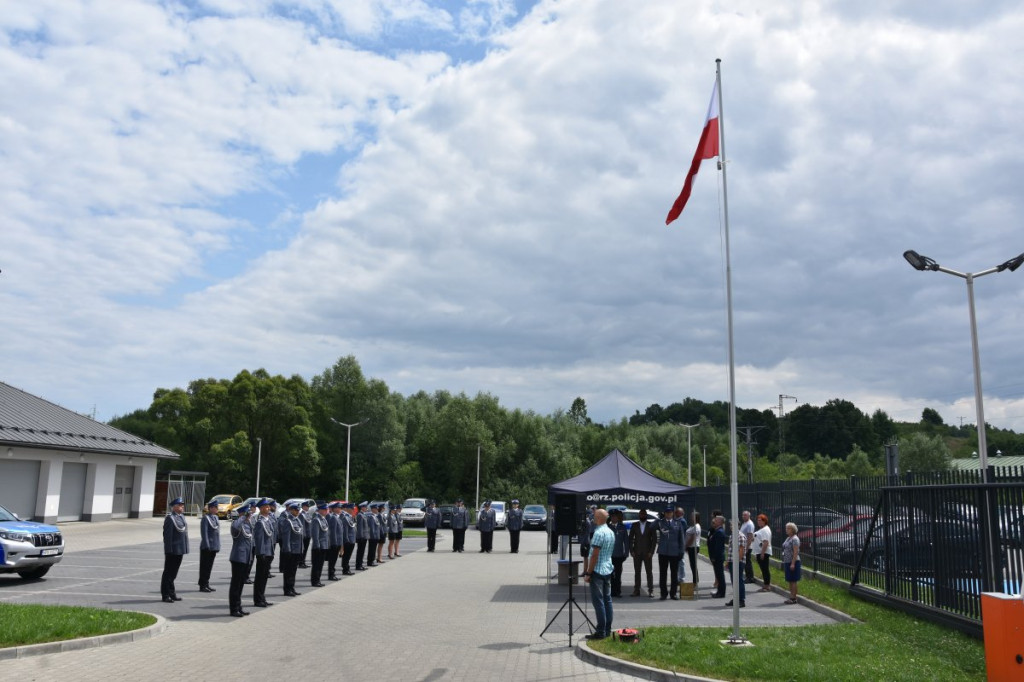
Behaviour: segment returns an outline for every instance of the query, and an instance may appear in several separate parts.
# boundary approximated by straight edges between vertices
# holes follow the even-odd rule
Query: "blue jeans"
[[[745,578],[744,580],[745,562],[741,561],[739,564],[739,574],[740,578],[739,583],[739,597],[741,604],[745,602]],[[730,569],[730,580],[732,580],[733,573]],[[734,591],[735,589],[735,583],[734,585]]]
[[[596,618],[596,627],[595,634],[606,637],[610,636],[613,613],[611,590],[611,584],[612,574],[604,575],[593,573],[590,580],[590,586],[592,602],[594,606]]]

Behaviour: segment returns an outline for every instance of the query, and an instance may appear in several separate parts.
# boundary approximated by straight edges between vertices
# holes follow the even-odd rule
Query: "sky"
[[[727,193],[737,402],[743,408],[793,407],[838,398],[912,422],[929,406],[954,425],[976,423],[967,281],[945,273],[913,271],[901,255],[911,248],[960,273],[984,271],[1024,252],[1024,6],[1017,2],[881,1],[871,3],[642,0],[163,0],[0,0],[0,317],[0,380],[103,421],[149,405],[156,388],[184,387],[198,377],[230,378],[245,369],[312,378],[348,354],[395,392],[491,392],[507,407],[549,414],[583,397],[592,420],[605,423],[690,397],[729,400],[724,201]],[[996,426],[1024,431],[1024,269],[994,273],[974,282],[986,420]],[[716,58],[721,60],[727,186],[713,160],[704,161],[682,218],[664,225],[697,145],[715,78]]]

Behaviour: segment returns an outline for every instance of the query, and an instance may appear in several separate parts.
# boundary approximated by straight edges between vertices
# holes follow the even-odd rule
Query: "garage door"
[[[133,492],[135,467],[122,465],[117,465],[115,471],[115,484],[113,500],[112,518],[125,518],[129,516]]]
[[[0,459],[0,505],[17,514],[24,519],[32,519],[35,514],[40,468],[40,461],[5,459]]]
[[[83,463],[76,463],[64,462],[62,470],[61,489],[57,521],[76,521],[82,518],[84,507],[86,480],[88,465]]]

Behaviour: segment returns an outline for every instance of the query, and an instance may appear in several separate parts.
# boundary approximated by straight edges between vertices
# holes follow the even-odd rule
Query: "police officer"
[[[341,520],[341,502],[334,502],[329,505],[329,514],[327,518],[329,525],[329,545],[327,555],[328,577],[328,581],[337,581],[341,579],[336,574],[336,566],[343,544],[344,531]]]
[[[163,539],[165,559],[163,572],[161,578],[161,593],[163,602],[170,603],[182,600],[176,594],[174,583],[184,555],[189,553],[189,543],[187,522],[183,515],[184,501],[180,496],[171,501],[171,512],[165,519],[163,526]]]
[[[436,533],[441,523],[441,517],[434,500],[431,499],[427,501],[427,507],[424,514],[424,524],[427,534],[427,552],[435,552]]]
[[[200,521],[200,533],[201,537],[199,571],[199,578],[198,582],[200,591],[206,593],[216,591],[209,584],[211,572],[216,555],[220,550],[220,544],[219,522],[217,515],[218,503],[212,500],[208,505],[207,512]]]
[[[293,501],[288,504],[285,513],[278,519],[278,532],[281,548],[281,562],[283,581],[283,595],[292,597],[300,595],[295,589],[296,574],[298,566],[302,556],[304,525],[300,516],[300,504]]]
[[[674,600],[678,599],[676,592],[678,585],[678,570],[684,544],[685,531],[682,524],[674,516],[674,506],[669,506],[658,523],[659,537],[657,549],[660,581],[660,597],[663,601],[670,597]]]
[[[360,571],[365,570],[364,559],[367,547],[370,537],[370,527],[369,514],[367,510],[368,502],[364,501],[358,504],[359,510],[356,519],[356,543],[357,547],[356,560],[356,570]]]
[[[301,504],[300,518],[302,519],[304,527],[303,547],[303,551],[300,559],[299,568],[306,569],[310,568],[307,562],[308,551],[310,543],[311,524],[313,515],[313,511],[309,509],[310,505],[309,500],[304,500]]]
[[[612,554],[613,573],[611,583],[611,597],[621,597],[621,581],[625,559],[629,556],[630,548],[630,541],[628,531],[623,521],[623,513],[621,509],[616,509],[611,512],[608,527],[613,531],[614,539]]]
[[[328,519],[329,507],[325,502],[317,505],[317,514],[310,525],[312,530],[311,537],[312,559],[310,578],[311,586],[316,587],[325,586],[321,579],[324,564],[330,544],[330,527]]]
[[[456,506],[452,517],[451,526],[453,533],[453,552],[464,552],[464,547],[466,530],[468,526],[468,511],[465,507],[462,498],[456,499]]]
[[[480,534],[481,546],[480,552],[490,553],[493,546],[493,534],[496,524],[496,513],[491,507],[491,500],[485,500],[478,517],[477,526]]]
[[[395,506],[394,506],[398,529],[395,547],[395,556],[398,557],[402,556],[400,552],[400,543],[403,538],[404,524],[404,520],[401,514],[402,508],[400,503],[396,502]]]
[[[250,552],[246,576],[245,583],[243,584],[253,584],[252,574],[255,561],[255,551]],[[255,527],[256,519],[259,515],[258,508],[258,499],[256,503],[250,506],[247,516],[249,521],[250,527]]]
[[[388,559],[397,558],[398,554],[398,544],[400,519],[398,513],[398,507],[392,506],[387,518],[388,534]]]
[[[379,504],[372,504],[368,513],[369,532],[368,541],[368,556],[366,566],[371,568],[379,564],[376,560],[378,552],[378,547],[380,543],[382,529],[379,516]]]
[[[511,500],[511,508],[508,512],[506,524],[510,539],[510,549],[511,553],[518,553],[520,537],[520,533],[523,527],[523,511],[520,507],[520,503],[518,499]]]
[[[355,506],[352,502],[344,502],[341,506],[341,523],[343,530],[342,575],[353,575],[351,568],[351,561],[356,543],[356,521],[352,513]]]
[[[388,518],[387,507],[383,502],[377,505],[378,541],[376,552],[376,559],[378,564],[383,562],[383,553],[387,544],[389,523]]]
[[[274,553],[274,544],[276,537],[276,524],[271,515],[271,501],[264,497],[258,503],[259,513],[253,525],[253,537],[254,553],[256,557],[256,568],[253,591],[254,607],[267,607],[273,605],[266,600],[265,593],[266,586]]]
[[[240,617],[250,613],[242,609],[241,600],[242,590],[249,573],[250,558],[253,553],[252,527],[248,513],[250,505],[246,505],[238,509],[239,516],[231,525],[232,548],[229,557],[229,562],[231,566],[231,580],[229,590],[229,604],[231,616]]]

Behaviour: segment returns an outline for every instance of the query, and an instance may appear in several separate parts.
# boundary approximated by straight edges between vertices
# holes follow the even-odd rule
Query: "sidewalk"
[[[464,680],[592,680],[614,682],[636,679],[579,661],[568,646],[567,630],[555,624],[543,639],[538,636],[548,621],[551,604],[547,579],[546,535],[538,532],[523,532],[520,554],[507,554],[507,534],[496,533],[494,554],[478,554],[478,535],[470,530],[463,555],[450,552],[450,533],[444,531],[435,554],[420,550],[320,589],[301,588],[302,596],[288,600],[272,597],[275,605],[267,609],[251,608],[252,616],[227,622],[193,620],[169,622],[165,633],[148,641],[0,662],[0,678],[28,680],[197,680],[257,678],[334,677],[339,679]],[[87,529],[65,528],[74,545],[99,549],[129,542],[152,542],[155,522],[147,519],[94,525]],[[652,600],[638,608],[650,614],[683,603]],[[785,607],[815,618],[817,614],[799,607]],[[627,625],[616,616],[616,625]]]

